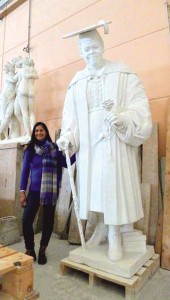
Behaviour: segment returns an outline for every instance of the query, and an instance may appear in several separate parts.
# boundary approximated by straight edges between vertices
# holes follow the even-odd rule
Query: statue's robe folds
[[[108,110],[100,105],[99,109],[91,110],[88,102],[90,85],[89,81],[94,79],[86,68],[76,74],[69,86],[64,106],[62,128],[61,136],[67,137],[72,145],[72,152],[77,151],[77,173],[79,208],[79,214],[81,219],[88,219],[88,211],[104,212],[104,224],[113,225],[119,225],[132,223],[143,217],[143,212],[137,158],[137,149],[150,135],[152,129],[152,125],[148,100],[139,78],[127,67],[120,63],[105,61],[105,66],[96,80],[99,79],[103,90],[101,98],[103,103],[113,101],[112,113],[120,114],[123,121],[123,125],[116,125],[109,130],[108,125],[104,120]]]

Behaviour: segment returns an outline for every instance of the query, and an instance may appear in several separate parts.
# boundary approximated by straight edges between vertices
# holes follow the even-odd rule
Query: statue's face
[[[22,68],[22,64],[23,62],[22,58],[18,58],[15,60],[15,64],[17,68]]]
[[[7,64],[5,64],[3,69],[5,73],[8,73],[9,71],[9,65]]]
[[[16,72],[15,71],[15,66],[11,64],[9,67],[9,71],[12,73]]]
[[[104,50],[103,47],[98,39],[94,39],[89,37],[90,38],[83,38],[81,41],[80,45],[80,49],[81,55],[89,66],[96,67],[96,68],[101,66],[103,59],[103,54]]]

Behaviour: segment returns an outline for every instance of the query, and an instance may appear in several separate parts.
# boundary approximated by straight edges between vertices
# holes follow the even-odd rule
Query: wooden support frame
[[[18,252],[7,247],[0,246],[0,275],[2,278],[2,283],[0,286],[0,299],[5,300],[11,299],[20,300],[34,300],[39,298],[39,293],[33,290],[33,258],[25,254]]]
[[[131,278],[129,279],[125,278],[115,275],[111,274],[92,268],[85,265],[74,262],[69,260],[69,258],[66,258],[60,261],[60,275],[64,275],[68,274],[71,270],[77,270],[85,273],[88,274],[89,278],[89,286],[93,287],[94,286],[98,284],[100,280],[105,280],[125,287],[125,299],[127,300],[131,300],[136,299],[136,297],[147,282],[148,280],[152,278],[152,277],[160,267],[160,255],[156,254],[154,254],[152,258]]]

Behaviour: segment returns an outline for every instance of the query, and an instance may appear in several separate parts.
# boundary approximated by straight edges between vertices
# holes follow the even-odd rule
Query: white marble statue
[[[136,155],[137,147],[141,145],[150,135],[152,127],[151,117],[147,98],[144,89],[138,76],[125,65],[119,62],[109,61],[103,58],[104,48],[104,44],[102,39],[97,30],[93,28],[92,30],[79,32],[79,41],[80,55],[85,61],[87,65],[84,69],[76,74],[69,86],[64,106],[61,136],[57,142],[58,146],[63,150],[69,147],[70,150],[77,153],[78,188],[79,204],[79,214],[81,219],[88,219],[88,212],[91,211],[98,213],[98,223],[93,235],[87,243],[87,247],[97,246],[107,238],[109,245],[108,256],[111,261],[116,261],[122,258],[123,254],[121,239],[121,227],[135,222],[143,217],[143,213]]]
[[[15,113],[21,123],[20,110],[21,110],[23,126],[24,126],[24,131],[26,136],[30,136],[31,135],[31,131],[35,123],[35,80],[39,78],[38,77],[37,73],[34,67],[34,63],[33,59],[27,57],[22,60],[22,67],[20,71],[18,73],[18,77],[17,98],[17,109],[15,106]]]
[[[34,67],[34,63],[33,59],[27,57],[23,59],[20,55],[17,57],[13,58],[11,63],[6,63],[4,67],[4,82],[0,97],[0,135],[1,139],[0,143],[19,142],[22,144],[29,142],[31,134],[31,131],[35,123],[35,81],[38,77],[37,73]]]
[[[14,110],[15,90],[16,83],[15,74],[15,66],[9,62],[4,65],[4,82],[2,90],[0,95],[1,111],[1,118],[0,131],[0,135],[2,135],[3,134],[5,139],[9,139],[9,129],[10,123],[14,121],[15,117],[13,115]],[[13,128],[13,131],[15,131],[15,128]],[[15,137],[17,136],[14,133]]]
[[[17,119],[20,124],[20,128],[24,127],[23,126],[23,121],[21,109],[18,98],[18,87],[20,83],[21,79],[22,78],[20,73],[21,73],[22,66],[23,64],[23,60],[21,56],[19,56],[14,58],[13,57],[12,62],[15,66],[15,68],[17,72],[15,77],[17,82],[16,83],[16,95],[14,103],[14,115],[15,115]]]

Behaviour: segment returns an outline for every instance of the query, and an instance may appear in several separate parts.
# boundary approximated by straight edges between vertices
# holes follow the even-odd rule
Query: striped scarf
[[[42,176],[40,194],[40,201],[41,205],[55,205],[57,200],[58,193],[57,192],[57,175],[58,171],[57,156],[58,152],[57,145],[48,141],[46,141],[44,145],[40,147],[36,144],[34,148],[37,154],[42,156]]]

